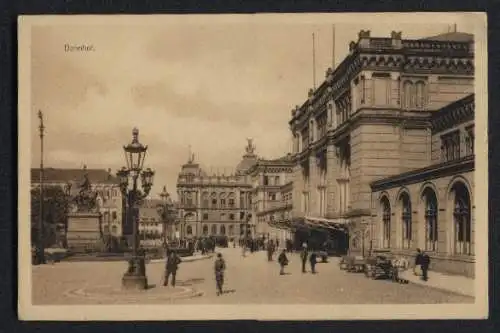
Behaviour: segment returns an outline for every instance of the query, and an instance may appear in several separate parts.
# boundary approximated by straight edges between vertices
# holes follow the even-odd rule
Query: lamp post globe
[[[138,253],[138,217],[136,213],[140,202],[148,196],[152,187],[155,172],[149,168],[143,170],[143,167],[148,147],[139,142],[139,130],[135,127],[132,132],[132,141],[123,147],[127,167],[122,167],[117,173],[122,194],[126,199],[126,203],[124,208],[126,212],[126,221],[132,223],[132,256],[129,261],[128,269],[122,279],[122,286],[126,289],[147,289],[147,280],[145,266],[145,257],[144,253]],[[142,187],[142,193],[138,188],[138,182],[140,179]],[[130,187],[130,180],[132,186]]]

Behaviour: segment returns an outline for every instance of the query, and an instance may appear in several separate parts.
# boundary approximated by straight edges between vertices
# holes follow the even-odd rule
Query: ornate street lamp
[[[40,149],[40,168],[39,172],[40,182],[39,214],[38,227],[38,244],[36,248],[36,263],[39,264],[45,264],[45,262],[44,229],[43,220],[44,188],[43,184],[44,180],[44,166],[43,161],[44,147],[43,143],[44,133],[43,113],[40,109],[38,112],[38,117],[40,122],[39,125]]]
[[[139,132],[137,128],[133,128],[133,138],[132,142],[123,147],[124,150],[127,167],[123,167],[117,173],[120,183],[120,188],[123,195],[127,200],[126,211],[127,221],[131,221],[133,226],[132,257],[129,261],[129,267],[122,279],[122,286],[126,289],[147,289],[147,279],[145,269],[145,259],[143,253],[138,254],[138,221],[135,215],[135,210],[137,206],[149,193],[153,184],[154,171],[149,168],[143,171],[143,166],[147,150],[147,146],[142,145],[138,139]],[[141,178],[143,192],[141,193],[138,188],[138,178]],[[132,186],[129,189],[130,181]]]

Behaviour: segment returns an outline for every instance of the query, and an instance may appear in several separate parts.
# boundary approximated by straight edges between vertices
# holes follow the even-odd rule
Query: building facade
[[[145,246],[159,246],[163,243],[164,229],[163,231],[164,225],[160,209],[158,208],[164,203],[160,200],[150,199],[145,199],[141,204],[138,210],[138,219],[139,217],[138,230],[140,243]]]
[[[462,156],[452,152],[459,141],[470,147],[473,141],[473,128],[467,121],[459,125],[449,122],[450,126],[438,125],[447,122],[439,119],[453,118],[462,111],[448,111],[462,104],[469,104],[474,88],[474,48],[473,35],[455,32],[419,40],[403,40],[401,32],[392,32],[389,38],[370,37],[370,31],[360,31],[357,42],[351,42],[349,46],[350,53],[336,68],[327,70],[325,79],[317,89],[309,91],[309,98],[301,105],[292,110],[292,118],[289,123],[293,138],[293,159],[295,163],[293,175],[293,217],[329,220],[330,225],[347,226],[350,252],[362,252],[375,248],[399,249],[404,242],[399,240],[402,229],[389,228],[393,238],[399,238],[396,243],[381,239],[380,223],[379,200],[387,200],[393,208],[398,197],[393,193],[381,196],[379,181],[411,172],[428,176],[426,171],[441,155]],[[473,158],[469,156],[465,166],[454,176],[464,178],[461,194],[466,188],[471,198]],[[453,244],[450,234],[438,228],[433,236],[446,258]],[[433,190],[442,208],[446,198],[445,189]],[[421,238],[410,246],[418,245],[427,249]],[[465,264],[459,269],[449,269],[453,271],[464,271]],[[462,127],[457,133],[454,125]],[[373,229],[377,236],[367,233]],[[411,197],[419,197],[413,191]],[[452,181],[444,178],[441,182]],[[373,236],[367,244],[365,240]]]
[[[474,277],[474,229],[475,224],[474,185],[474,96],[470,95],[432,114],[429,120],[431,139],[427,149],[430,155],[430,162],[427,166],[375,181],[371,185],[373,193],[372,198],[372,221],[371,238],[375,248],[386,249],[401,256],[413,256],[416,248],[421,248],[431,256],[431,269]]]
[[[182,166],[177,180],[177,192],[179,200],[178,207],[180,222],[180,231],[182,238],[189,238],[207,236],[227,236],[233,239],[238,239],[245,235],[245,230],[248,234],[256,232],[252,220],[252,188],[251,179],[247,172],[257,161],[257,156],[251,140],[249,141],[241,161],[236,168],[235,172],[229,175],[219,174],[207,174],[194,159],[194,155],[190,157],[187,163]]]
[[[246,172],[250,177],[252,188],[252,209],[253,223],[255,226],[255,236],[273,239],[279,239],[282,245],[286,239],[291,239],[292,236],[289,230],[274,227],[273,223],[282,220],[286,220],[290,219],[292,215],[293,187],[290,178],[294,165],[290,155],[273,160],[260,159]]]
[[[74,196],[78,194],[79,186],[86,176],[89,179],[92,190],[98,194],[97,203],[101,217],[102,232],[105,234],[110,234],[114,236],[119,237],[123,235],[122,213],[122,196],[119,184],[119,179],[112,174],[110,169],[106,170],[102,169],[88,169],[85,167],[80,169],[44,168],[43,177],[44,187],[56,186],[61,188],[68,196]],[[31,168],[31,188],[35,188],[40,186],[40,169]]]

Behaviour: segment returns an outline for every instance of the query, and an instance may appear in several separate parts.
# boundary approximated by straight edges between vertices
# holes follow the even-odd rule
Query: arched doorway
[[[216,235],[217,233],[217,227],[215,224],[211,226],[211,235]]]
[[[400,197],[401,210],[402,244],[402,249],[410,249],[412,246],[412,212],[411,201],[407,192],[403,192]]]
[[[203,227],[203,235],[206,235],[204,236],[208,235],[208,227],[209,226],[205,225]]]
[[[383,196],[380,203],[381,204],[382,216],[382,244],[383,248],[390,248],[391,244],[391,208],[389,200],[386,196]]]
[[[224,225],[221,225],[220,230],[220,235],[226,235],[226,229]]]
[[[453,185],[451,190],[454,194],[453,225],[453,250],[455,254],[472,255],[471,232],[471,203],[469,191],[463,182],[458,182]]]
[[[430,251],[437,251],[438,241],[438,206],[436,194],[432,188],[427,187],[424,191],[422,196],[425,208],[425,250]]]
[[[187,234],[188,235],[190,235],[191,236],[193,232],[192,227],[191,225],[188,225],[186,230]]]

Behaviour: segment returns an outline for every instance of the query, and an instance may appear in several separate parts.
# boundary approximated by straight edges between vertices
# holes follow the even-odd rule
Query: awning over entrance
[[[306,228],[321,229],[337,230],[342,231],[347,231],[347,227],[349,220],[342,218],[334,219],[330,219],[310,217],[302,217],[300,218],[296,218],[284,220],[269,222],[270,226],[277,228],[284,229],[302,229]]]
[[[323,218],[309,217],[307,217],[307,216],[303,218],[304,222],[307,226],[314,227],[337,230],[346,231],[349,220],[344,218],[330,219]]]

